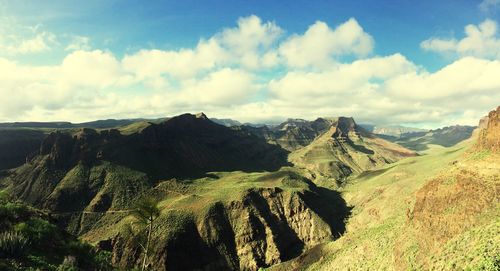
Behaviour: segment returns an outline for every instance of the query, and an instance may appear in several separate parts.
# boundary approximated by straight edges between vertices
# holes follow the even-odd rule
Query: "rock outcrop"
[[[329,195],[324,193],[336,193],[313,186],[309,189],[295,192],[285,191],[277,187],[271,188],[249,189],[239,200],[227,202],[215,202],[208,205],[204,215],[195,217],[174,212],[169,213],[161,217],[156,230],[154,254],[152,267],[156,270],[256,270],[294,258],[304,250],[324,241],[337,237],[345,230],[343,221],[350,212],[339,195]],[[114,240],[114,262],[125,269],[134,266],[141,257],[139,248],[130,240],[117,236]]]
[[[482,150],[488,150],[494,152],[500,152],[500,106],[495,110],[491,111],[488,116],[480,120],[479,127],[479,136],[478,138],[477,147]]]

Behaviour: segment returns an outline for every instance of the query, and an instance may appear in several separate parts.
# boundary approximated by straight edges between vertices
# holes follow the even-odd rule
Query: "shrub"
[[[57,267],[57,271],[77,271],[79,270],[76,263],[76,258],[73,256],[66,256],[64,259],[63,263]]]
[[[32,242],[37,244],[38,246],[47,248],[55,246],[60,239],[60,235],[57,227],[45,220],[38,218],[33,218],[25,222],[20,223],[15,226],[15,230],[19,232],[28,238]]]
[[[17,258],[23,256],[26,252],[28,248],[28,239],[21,234],[17,232],[10,231],[6,232],[0,233],[0,257],[13,258]]]
[[[31,214],[30,209],[25,205],[20,203],[14,202],[8,202],[4,203],[0,203],[0,216],[2,219],[0,222],[0,230],[6,230],[14,223],[28,218]]]

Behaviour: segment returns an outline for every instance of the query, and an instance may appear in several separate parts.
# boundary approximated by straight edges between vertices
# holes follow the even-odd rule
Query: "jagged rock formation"
[[[278,145],[287,150],[292,151],[308,145],[318,136],[326,132],[333,122],[333,119],[323,118],[319,118],[313,121],[309,121],[300,119],[290,119],[276,126],[267,127],[269,126],[256,127],[246,126],[238,127],[242,130],[256,135],[265,139],[270,142]]]
[[[495,110],[491,111],[488,116],[482,119],[479,124],[479,135],[477,145],[479,149],[488,150],[495,152],[500,152],[500,106]]]
[[[343,221],[349,212],[339,194],[333,191],[322,189],[310,184],[308,188],[297,191],[287,191],[278,187],[249,189],[244,192],[240,198],[229,201],[217,201],[209,203],[205,210],[193,217],[187,214],[176,211],[167,212],[160,220],[156,229],[154,254],[152,262],[154,270],[254,270],[282,262],[297,256],[304,250],[324,241],[337,237],[345,230]],[[138,247],[130,239],[126,240],[119,235],[113,238],[114,263],[124,268],[132,267],[141,259]]]
[[[289,159],[296,165],[309,170],[314,178],[320,178],[333,179],[339,181],[348,176],[354,173],[360,173],[367,170],[390,163],[394,162],[404,157],[415,156],[414,152],[397,145],[376,137],[358,126],[352,118],[340,117],[333,121],[327,132],[318,137],[311,143],[307,146],[292,153]]]

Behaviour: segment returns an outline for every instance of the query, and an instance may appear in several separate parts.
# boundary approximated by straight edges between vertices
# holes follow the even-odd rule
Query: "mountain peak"
[[[202,112],[198,112],[200,113],[195,114],[195,117],[201,119],[208,119],[208,117]]]

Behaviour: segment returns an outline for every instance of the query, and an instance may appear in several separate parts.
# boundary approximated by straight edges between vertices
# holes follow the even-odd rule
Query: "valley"
[[[134,222],[131,212],[136,202],[145,197],[157,200],[160,214],[152,229],[152,247],[147,261],[151,270],[258,270],[263,267],[272,270],[415,270],[470,268],[475,269],[498,265],[500,227],[499,214],[500,157],[498,151],[498,115],[492,111],[470,138],[446,128],[432,134],[448,134],[439,141],[417,139],[418,145],[386,140],[361,127],[351,118],[319,118],[313,121],[290,120],[273,127],[240,125],[233,121],[229,127],[217,124],[203,114],[186,114],[153,122],[144,120],[109,128],[79,128],[48,130],[10,128],[4,131],[27,134],[9,139],[28,151],[10,156],[19,166],[4,165],[0,183],[4,192],[47,213],[54,223],[83,242],[91,244],[99,251],[110,253],[110,260],[115,268],[131,269],[140,265],[144,255],[139,243],[126,232]],[[32,147],[39,141],[40,148]],[[431,138],[428,134],[418,138]]]

